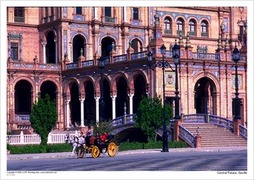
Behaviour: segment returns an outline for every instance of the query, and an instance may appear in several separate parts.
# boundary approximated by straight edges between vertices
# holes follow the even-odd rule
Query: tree
[[[40,96],[38,99],[38,102],[34,103],[32,108],[31,115],[30,119],[31,125],[35,132],[40,135],[41,139],[41,145],[47,145],[47,138],[49,133],[55,125],[57,120],[57,115],[55,102],[51,101],[49,96],[47,93],[45,97],[43,100]]]
[[[142,129],[142,130],[148,137],[149,138],[154,137],[156,129],[157,129],[163,126],[163,121],[162,117],[163,115],[163,111],[162,102],[160,98],[151,98],[143,97],[139,104],[136,119],[135,117],[135,122],[134,126]],[[166,125],[168,125],[170,120],[171,117],[172,119],[172,109],[167,103],[165,106],[166,117],[165,121]]]

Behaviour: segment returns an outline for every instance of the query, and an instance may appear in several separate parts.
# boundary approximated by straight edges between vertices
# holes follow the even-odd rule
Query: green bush
[[[158,149],[162,148],[162,141],[149,141],[148,143],[132,142],[122,142],[119,147],[119,151],[131,150],[142,149]],[[181,148],[188,147],[188,145],[184,142],[181,141],[177,142],[169,142],[168,145],[169,148]]]
[[[38,145],[13,145],[7,144],[7,148],[10,152],[12,154],[21,154],[40,153],[45,153],[64,152],[71,152],[72,150],[72,146],[69,144],[51,144],[46,146]],[[160,141],[150,141],[146,143],[138,142],[122,142],[119,147],[119,151],[131,150],[142,149],[158,149],[162,148],[162,142]],[[169,142],[168,145],[169,148],[181,148],[188,147],[188,145],[184,142],[180,142],[182,141],[178,142]]]
[[[19,145],[13,146],[15,145],[9,145],[8,143],[7,148],[11,154],[22,154],[39,153],[44,153],[61,152],[67,152],[72,150],[72,148],[70,144],[51,144],[46,146],[40,145]]]

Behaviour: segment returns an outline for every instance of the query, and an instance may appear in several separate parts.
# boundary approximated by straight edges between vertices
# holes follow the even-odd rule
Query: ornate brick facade
[[[107,7],[26,7],[22,8],[7,7],[7,32],[8,39],[7,46],[7,119],[8,131],[29,127],[29,115],[31,111],[32,104],[37,100],[39,95],[49,94],[51,99],[55,100],[58,112],[57,129],[61,130],[75,126],[82,126],[95,123],[100,121],[99,105],[101,92],[104,96],[104,119],[110,120],[125,113],[135,113],[142,95],[155,96],[162,96],[162,70],[157,67],[152,70],[148,68],[147,54],[150,50],[153,54],[153,62],[161,62],[160,48],[163,43],[166,47],[165,59],[172,68],[165,68],[166,90],[166,101],[174,107],[175,85],[175,67],[172,57],[171,49],[176,40],[181,48],[181,54],[179,70],[180,114],[209,113],[231,119],[233,118],[232,100],[235,96],[234,82],[235,72],[234,63],[231,58],[232,51],[236,45],[241,52],[241,59],[238,64],[239,84],[239,96],[241,100],[241,117],[243,126],[247,124],[247,7],[156,7]],[[98,61],[100,57],[105,59],[106,66],[101,71],[98,67]],[[103,83],[103,94],[100,90],[101,79]]]

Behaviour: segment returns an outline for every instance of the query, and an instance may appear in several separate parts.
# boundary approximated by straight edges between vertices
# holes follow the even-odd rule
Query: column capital
[[[127,95],[131,98],[135,95],[131,93],[130,93]]]

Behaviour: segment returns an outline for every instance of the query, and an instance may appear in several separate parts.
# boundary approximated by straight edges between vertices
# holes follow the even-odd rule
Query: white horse
[[[84,151],[84,154],[86,158],[86,153],[85,138],[83,137],[78,137],[77,135],[71,136],[68,134],[66,134],[64,140],[65,138],[65,142],[68,143],[70,143],[72,146],[73,147],[72,150],[71,156],[72,156],[76,155],[78,159],[79,156],[80,158],[80,155],[78,151],[78,148],[81,148],[82,151]]]

